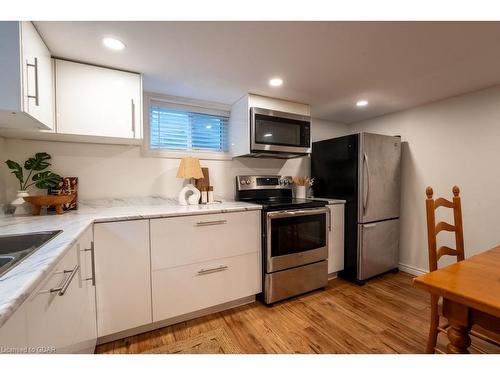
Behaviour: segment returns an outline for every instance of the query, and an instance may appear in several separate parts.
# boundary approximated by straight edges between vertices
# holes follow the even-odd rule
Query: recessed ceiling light
[[[206,129],[210,129],[213,127],[210,125],[206,125]]]
[[[280,78],[272,78],[271,80],[270,78],[269,84],[270,86],[277,87],[281,86],[283,84],[283,80]]]
[[[359,107],[364,107],[368,105],[368,101],[366,100],[360,100],[356,102],[356,106]]]
[[[117,50],[121,50],[125,48],[125,44],[119,40],[114,38],[106,37],[107,38],[103,38],[102,41],[105,46],[110,49]]]

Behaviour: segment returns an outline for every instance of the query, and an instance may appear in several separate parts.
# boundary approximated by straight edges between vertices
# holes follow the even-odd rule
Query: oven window
[[[310,142],[309,136],[310,130],[310,126],[308,122],[282,118],[278,118],[264,115],[256,114],[255,117],[255,142],[261,144],[278,145],[300,147],[310,147]]]
[[[271,220],[271,257],[281,256],[320,248],[326,246],[326,213],[321,214],[291,217],[277,218]]]

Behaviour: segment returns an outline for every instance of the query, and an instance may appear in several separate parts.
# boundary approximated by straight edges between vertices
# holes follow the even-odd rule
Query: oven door
[[[252,151],[287,152],[287,153],[306,154],[311,153],[310,118],[306,116],[275,111],[253,107],[251,109],[251,147]]]
[[[328,221],[327,208],[323,207],[321,208],[292,210],[272,212],[267,212],[266,233],[266,247],[265,251],[266,263],[266,272],[269,273],[316,262],[327,259],[328,253]]]

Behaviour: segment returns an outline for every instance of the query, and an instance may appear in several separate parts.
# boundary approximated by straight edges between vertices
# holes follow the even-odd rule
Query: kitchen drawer
[[[208,261],[209,260],[257,252],[261,250],[260,223],[260,211],[250,211],[246,212],[201,215],[151,220],[151,249],[152,269],[157,270]]]
[[[153,302],[153,320],[158,321],[174,317],[245,297],[261,293],[261,276],[260,253],[255,252],[249,254],[214,260],[173,268],[153,271],[152,278]]]

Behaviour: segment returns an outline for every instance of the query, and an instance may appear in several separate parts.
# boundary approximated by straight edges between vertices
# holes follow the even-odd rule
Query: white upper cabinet
[[[0,127],[5,128],[26,129],[37,129],[53,130],[54,120],[53,72],[50,52],[35,28],[31,22],[24,21],[22,22],[0,22]]]
[[[57,133],[64,134],[136,139],[142,138],[142,78],[140,74],[133,73],[63,60],[55,59],[56,117]]]

